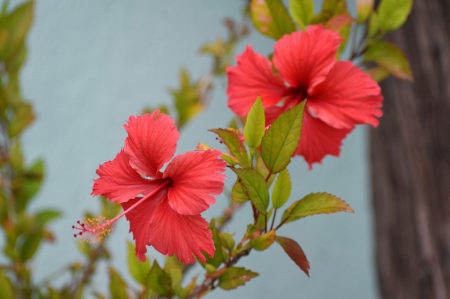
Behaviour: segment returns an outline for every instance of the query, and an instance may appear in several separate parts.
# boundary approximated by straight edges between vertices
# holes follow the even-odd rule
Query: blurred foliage
[[[95,292],[91,295],[97,298],[200,298],[217,287],[228,290],[242,286],[259,274],[234,265],[253,250],[268,250],[274,243],[278,243],[297,266],[309,276],[309,263],[304,252],[295,240],[277,235],[278,229],[286,224],[310,215],[353,211],[343,200],[326,193],[312,193],[295,202],[283,212],[280,222],[275,226],[277,210],[282,208],[290,197],[291,181],[287,167],[300,137],[304,105],[300,104],[282,113],[266,131],[261,100],[256,100],[247,118],[241,118],[242,132],[235,117],[227,128],[211,130],[227,148],[222,157],[238,177],[230,194],[230,205],[222,216],[211,220],[210,225],[216,250],[213,257],[206,256],[204,280],[197,285],[198,275],[189,282],[183,282],[183,276],[191,267],[180,262],[176,256],[167,257],[163,267],[156,261],[141,262],[136,258],[134,244],[128,243],[128,269],[134,282],[127,283],[120,272],[110,266],[108,295]],[[25,41],[33,20],[34,2],[29,1],[11,9],[5,0],[0,16],[0,224],[5,239],[2,251],[8,263],[0,264],[0,298],[37,298],[41,299],[84,298],[99,262],[111,260],[106,238],[94,244],[78,240],[77,245],[84,261],[73,261],[38,282],[33,277],[32,261],[43,242],[54,242],[55,238],[48,225],[61,216],[60,212],[49,207],[32,213],[28,207],[38,193],[45,175],[45,163],[39,159],[29,164],[25,163],[20,140],[22,132],[35,120],[34,108],[20,94],[19,74],[27,56]],[[350,60],[373,66],[366,72],[379,82],[391,74],[403,79],[413,79],[407,58],[397,46],[380,40],[385,33],[399,28],[405,21],[411,10],[412,0],[382,0],[376,9],[373,0],[357,0],[357,16],[351,16],[344,0],[325,0],[320,11],[316,15],[313,0],[289,0],[289,10],[281,0],[249,0],[241,23],[226,19],[227,36],[201,46],[200,53],[213,59],[211,69],[199,79],[193,79],[186,68],[180,69],[178,86],[169,90],[173,105],[145,108],[144,114],[157,109],[173,116],[179,129],[207,108],[215,79],[223,76],[233,59],[235,45],[249,33],[248,18],[260,33],[274,39],[314,24],[323,24],[325,28],[338,32],[345,40],[337,52],[342,53],[347,46],[350,52]],[[222,232],[223,227],[232,217],[235,210],[248,202],[254,216],[241,240],[232,234]],[[114,218],[120,211],[120,206],[100,197],[100,213],[107,218]],[[63,275],[69,278],[59,289],[52,286],[52,281]],[[196,150],[206,150],[212,148],[200,142]],[[275,181],[273,192],[269,195],[269,187]],[[88,212],[85,217],[91,218],[94,213]]]

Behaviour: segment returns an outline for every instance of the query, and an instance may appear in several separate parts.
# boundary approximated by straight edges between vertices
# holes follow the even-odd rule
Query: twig
[[[217,278],[211,279],[213,278],[206,277],[200,286],[199,286],[185,299],[192,299],[196,297],[197,295],[202,293],[206,291],[211,288],[212,290],[214,286],[214,283]],[[234,265],[243,257],[249,255],[250,252],[252,248],[250,246],[250,248],[242,252],[237,255],[232,259],[226,263],[225,264],[224,268],[228,268],[233,266]]]
[[[277,209],[275,209],[274,212],[273,218],[270,230],[272,230],[274,225],[276,215]]]

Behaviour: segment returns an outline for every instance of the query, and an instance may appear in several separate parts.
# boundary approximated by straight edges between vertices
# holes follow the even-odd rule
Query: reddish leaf
[[[340,14],[342,15],[337,15],[331,18],[325,25],[325,29],[328,29],[335,32],[339,32],[342,29],[350,24],[354,21],[356,21],[356,19],[352,18],[350,15],[346,14]]]
[[[305,272],[309,278],[309,274],[310,266],[305,254],[302,249],[298,244],[297,242],[291,239],[283,237],[277,236],[275,239],[277,243],[281,245],[284,250],[293,261],[299,266],[301,270]]]

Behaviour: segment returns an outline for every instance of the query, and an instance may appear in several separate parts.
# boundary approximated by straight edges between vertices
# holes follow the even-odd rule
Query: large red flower
[[[323,29],[323,25],[312,25],[306,30],[283,36],[274,46],[273,63],[262,55],[255,53],[249,45],[241,56],[237,56],[237,67],[227,67],[227,74],[229,83],[227,93],[229,98],[228,105],[236,114],[246,116],[259,94],[266,112],[266,125],[270,125],[280,113],[305,100],[307,101],[303,124],[302,136],[298,147],[294,155],[302,155],[311,167],[313,163],[322,161],[323,157],[328,154],[338,156],[340,151],[341,142],[348,133],[352,131],[356,124],[370,124],[376,127],[378,123],[377,117],[382,117],[381,107],[383,98],[380,94],[381,90],[377,83],[351,62],[336,60],[337,49],[342,39],[338,33]],[[273,65],[279,74],[273,72]]]
[[[202,152],[188,152],[177,156],[167,166],[164,173],[160,172],[161,167],[172,158],[175,152],[179,134],[171,118],[158,110],[149,115],[147,114],[136,118],[132,116],[124,126],[128,134],[124,148],[113,160],[103,163],[96,172],[100,176],[94,182],[92,195],[102,195],[114,202],[122,205],[124,212],[112,220],[101,219],[96,221],[80,222],[80,234],[84,233],[96,237],[106,232],[116,220],[125,215],[130,223],[130,229],[136,242],[136,255],[140,261],[145,261],[146,246],[152,246],[161,253],[171,256],[175,253],[183,263],[193,263],[196,257],[205,262],[205,258],[201,251],[205,252],[212,258],[215,249],[211,230],[207,229],[209,224],[199,215],[211,205],[215,203],[215,198],[211,195],[219,195],[222,191],[225,177],[221,172],[225,171],[226,162],[218,158],[223,154],[217,150],[210,150]]]

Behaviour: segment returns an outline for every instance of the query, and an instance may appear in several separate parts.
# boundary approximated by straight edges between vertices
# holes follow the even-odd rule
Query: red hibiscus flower
[[[280,113],[305,100],[307,101],[304,117],[302,135],[299,145],[294,155],[302,155],[311,167],[313,163],[322,161],[323,157],[328,154],[339,156],[341,143],[347,134],[352,131],[356,124],[372,124],[375,128],[378,124],[378,117],[382,116],[381,108],[383,98],[380,94],[381,90],[378,84],[350,61],[337,61],[335,57],[342,38],[337,33],[323,29],[322,25],[308,27],[307,31],[302,31],[283,36],[274,46],[273,64],[279,74],[274,73],[271,61],[263,56],[254,52],[251,46],[248,46],[242,55],[237,57],[237,67],[227,67],[227,74],[229,83],[227,93],[229,98],[228,105],[237,115],[246,116],[259,94],[266,113],[266,125],[270,125]]]
[[[100,238],[111,230],[111,227],[115,221],[125,215],[130,223],[130,229],[136,242],[136,255],[140,261],[145,261],[146,246],[152,246],[161,253],[171,256],[175,253],[183,263],[194,263],[194,255],[205,263],[205,257],[200,251],[206,252],[212,258],[215,249],[211,230],[206,228],[209,224],[199,214],[216,202],[213,196],[222,193],[225,175],[220,173],[225,171],[226,162],[218,158],[223,154],[217,150],[210,150],[202,152],[189,152],[176,156],[167,166],[164,173],[159,172],[163,165],[171,160],[175,152],[179,134],[171,117],[156,110],[151,115],[147,114],[136,118],[132,116],[124,126],[128,134],[124,148],[112,161],[108,161],[101,165],[96,172],[100,177],[94,181],[92,196],[102,195],[112,201],[122,205],[124,212],[113,219],[107,220],[103,218],[79,222],[78,235],[85,235],[95,240]]]

